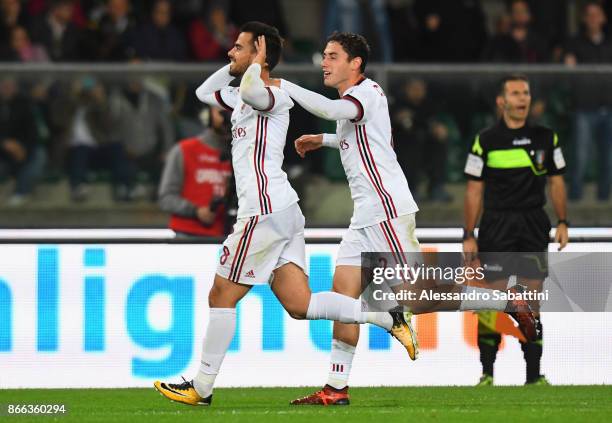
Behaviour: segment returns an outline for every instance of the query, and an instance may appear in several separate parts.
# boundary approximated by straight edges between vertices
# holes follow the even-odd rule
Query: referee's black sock
[[[493,370],[494,364],[501,339],[501,335],[498,333],[481,333],[480,325],[479,324],[478,337],[478,345],[480,352],[480,360],[482,364],[483,374],[493,377]]]
[[[521,347],[523,352],[526,363],[526,383],[528,384],[533,383],[538,380],[541,375],[540,372],[540,365],[543,347],[542,326],[539,318],[537,321],[537,327],[539,331],[539,335],[534,341],[526,343],[521,343]]]

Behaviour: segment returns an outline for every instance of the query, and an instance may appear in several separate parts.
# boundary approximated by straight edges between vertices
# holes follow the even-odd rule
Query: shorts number
[[[224,246],[223,247],[223,252],[221,256],[220,257],[220,264],[223,265],[225,264],[230,254],[230,251],[228,247]]]

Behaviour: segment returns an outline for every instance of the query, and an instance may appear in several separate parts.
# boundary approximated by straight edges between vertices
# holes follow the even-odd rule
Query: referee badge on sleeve
[[[567,165],[566,164],[561,148],[562,147],[558,147],[554,149],[553,154],[553,158],[556,168],[559,169],[563,168]]]
[[[465,167],[464,172],[469,175],[476,177],[481,177],[484,165],[484,161],[480,156],[470,153],[468,156]]]

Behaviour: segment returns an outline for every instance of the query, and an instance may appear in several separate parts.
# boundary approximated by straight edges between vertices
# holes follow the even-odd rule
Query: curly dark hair
[[[327,43],[332,42],[336,42],[340,44],[345,52],[348,54],[350,60],[359,56],[362,60],[360,70],[363,74],[367,64],[370,52],[370,48],[366,39],[362,35],[346,32],[341,32],[335,31],[327,38]]]

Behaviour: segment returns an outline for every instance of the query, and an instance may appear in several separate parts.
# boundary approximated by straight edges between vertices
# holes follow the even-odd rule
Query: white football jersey
[[[289,110],[295,105],[287,93],[276,87],[267,87],[273,98],[270,109],[260,111],[243,102],[239,94],[239,88],[228,87],[214,93],[219,104],[232,112],[231,120],[232,126],[232,160],[239,206],[237,218],[268,214],[284,210],[299,200],[297,194],[288,182],[286,173],[282,170],[283,154],[289,122]]]
[[[374,225],[403,215],[417,212],[418,208],[413,198],[404,174],[398,163],[393,147],[392,131],[387,99],[383,91],[377,83],[369,79],[364,79],[356,85],[349,88],[342,97],[355,103],[360,112],[356,119],[338,121],[336,133],[342,162],[349,184],[354,205],[354,212],[350,224],[350,228],[361,228]]]

